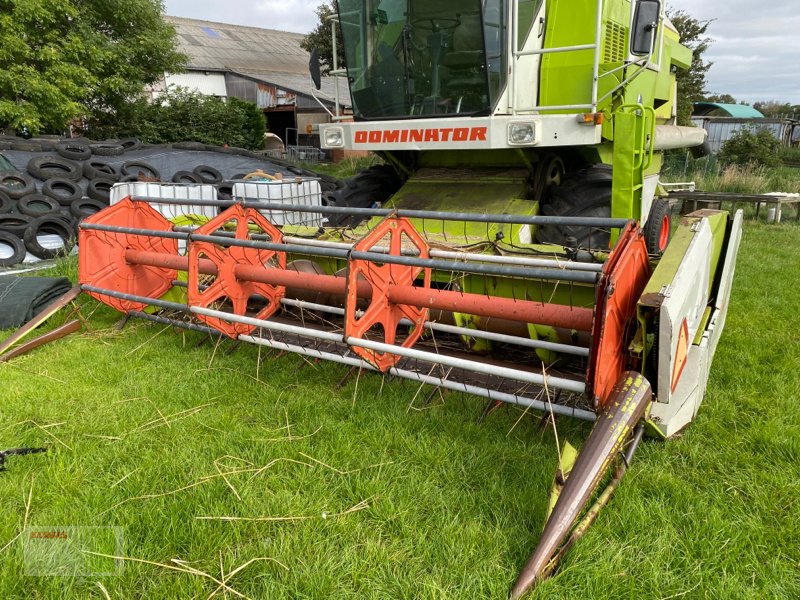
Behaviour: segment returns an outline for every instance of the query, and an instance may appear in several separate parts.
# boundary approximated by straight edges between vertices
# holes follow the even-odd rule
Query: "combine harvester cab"
[[[230,201],[206,197],[194,186],[156,186],[116,193],[113,205],[81,223],[80,281],[84,291],[126,314],[304,355],[486,398],[485,414],[504,401],[548,413],[596,421],[575,460],[563,458],[543,536],[511,593],[517,598],[554,570],[557,560],[582,534],[610,498],[647,427],[654,436],[670,437],[691,422],[701,401],[713,355],[724,324],[741,232],[741,214],[704,210],[682,218],[673,233],[668,200],[656,197],[663,150],[702,144],[705,131],[675,125],[675,68],[687,68],[691,58],[656,0],[457,1],[453,0],[339,0],[339,21],[347,62],[346,74],[354,108],[352,120],[337,115],[319,130],[324,149],[373,150],[387,163],[349,179],[344,188],[323,197],[316,181],[306,179],[238,183]],[[590,499],[605,480],[605,488],[586,511]]]

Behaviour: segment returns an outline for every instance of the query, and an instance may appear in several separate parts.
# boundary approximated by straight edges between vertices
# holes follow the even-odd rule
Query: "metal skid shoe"
[[[642,376],[627,370],[636,362],[627,354],[637,301],[651,271],[641,230],[625,220],[352,208],[359,216],[382,217],[355,243],[295,237],[263,215],[283,211],[343,214],[343,207],[301,206],[258,201],[220,202],[222,212],[196,228],[175,226],[143,197],[131,197],[85,219],[79,227],[81,289],[125,314],[306,356],[338,362],[353,371],[369,370],[486,398],[488,408],[504,401],[547,413],[598,421],[566,482],[537,549],[513,590],[517,596],[552,569],[552,560],[571,543],[566,537],[614,457],[644,414],[650,396],[649,385]],[[618,240],[603,263],[579,263],[564,256],[475,254],[442,243],[430,244],[418,227],[427,219],[509,225],[569,224],[620,229]],[[483,286],[467,284],[476,277],[508,283],[509,294],[475,293]],[[542,339],[528,333],[531,324],[573,333],[561,341]],[[468,352],[467,338],[498,344],[503,351],[486,356]],[[543,286],[568,290],[561,305],[540,293]],[[536,354],[542,351],[570,359],[546,366]],[[294,320],[297,309],[324,318]],[[582,303],[572,303],[572,290],[581,292]],[[186,315],[178,320],[169,314],[177,312]]]

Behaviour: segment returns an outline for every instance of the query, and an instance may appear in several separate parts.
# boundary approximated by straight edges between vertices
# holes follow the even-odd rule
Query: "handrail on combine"
[[[510,80],[509,107],[513,115],[523,112],[540,111],[586,110],[596,112],[599,104],[610,97],[614,93],[625,86],[647,69],[651,64],[652,52],[643,58],[630,62],[626,61],[620,66],[600,74],[600,62],[603,13],[603,0],[597,0],[597,7],[595,17],[595,38],[593,43],[558,47],[523,50],[519,49],[519,21],[516,17],[519,7],[519,0],[513,0],[509,4],[509,20],[512,24],[512,32],[509,38],[510,54],[515,58],[511,65]],[[517,73],[516,62],[520,57],[560,53],[584,51],[594,50],[591,98],[589,103],[565,105],[539,105],[535,103],[531,106],[523,107],[516,106]],[[612,89],[598,98],[600,79],[636,65],[640,66],[634,73],[625,78]],[[659,41],[663,34],[659,28]]]

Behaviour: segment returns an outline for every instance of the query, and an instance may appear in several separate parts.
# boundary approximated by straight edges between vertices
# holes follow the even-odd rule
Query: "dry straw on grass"
[[[168,564],[132,557],[113,555],[89,551],[83,551],[87,554],[122,561],[145,564],[204,578],[216,583],[217,587],[211,592],[207,598],[212,598],[221,592],[225,597],[229,593],[245,600],[250,600],[249,597],[232,588],[228,583],[234,576],[256,562],[273,562],[289,572],[289,567],[278,560],[270,557],[261,557],[253,558],[226,574],[222,568],[219,578],[199,569],[189,566],[186,561],[172,558],[172,564]]]

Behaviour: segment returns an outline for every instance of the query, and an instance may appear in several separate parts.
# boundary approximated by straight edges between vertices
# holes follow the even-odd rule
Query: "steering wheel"
[[[435,33],[446,30],[454,29],[461,24],[460,16],[454,17],[424,18],[415,19],[411,21],[411,26],[424,30],[431,31]]]

